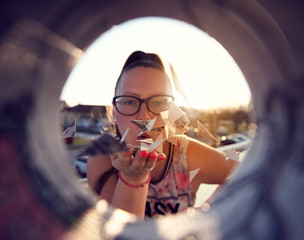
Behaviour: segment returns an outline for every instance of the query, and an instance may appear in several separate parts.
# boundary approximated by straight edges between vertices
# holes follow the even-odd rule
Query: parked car
[[[73,163],[76,170],[78,174],[82,177],[86,177],[86,172],[88,156],[82,156],[77,158],[76,158]]]
[[[235,133],[234,134],[230,134],[222,137],[221,141],[220,142],[221,146],[224,146],[237,143],[244,141],[250,140],[249,139],[249,137],[243,134]]]

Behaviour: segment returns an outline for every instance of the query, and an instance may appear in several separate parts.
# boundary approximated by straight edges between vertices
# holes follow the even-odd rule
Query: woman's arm
[[[101,175],[113,166],[120,171],[120,178],[118,178],[116,174],[111,175],[107,181],[105,182],[100,194],[101,198],[106,200],[114,206],[134,214],[140,217],[144,217],[145,213],[145,207],[148,189],[148,181],[150,177],[150,172],[157,162],[159,155],[153,150],[148,156],[148,152],[142,151],[138,151],[135,156],[131,156],[132,152],[126,152],[118,153],[111,157],[103,156],[92,157],[88,161],[87,169],[88,183],[92,189]],[[142,170],[146,168],[151,170]],[[135,186],[143,185],[140,187],[135,187]],[[163,158],[162,154],[159,158]]]
[[[196,140],[191,139],[188,146],[187,155],[188,167],[190,171],[200,168],[200,170],[192,181],[192,185],[195,190],[196,191],[201,183],[214,184],[223,184],[228,176],[231,174],[233,169],[238,164],[236,161],[229,159],[227,161],[223,153]]]
[[[104,199],[111,203],[113,197],[115,186],[117,182],[117,174],[112,174],[106,179],[101,183],[99,183],[100,179],[100,177],[112,168],[111,160],[108,156],[98,155],[96,156],[90,157],[87,162],[87,178],[89,187],[93,190],[98,194],[100,198]],[[97,186],[101,184],[103,185],[100,193],[98,190],[100,188]]]

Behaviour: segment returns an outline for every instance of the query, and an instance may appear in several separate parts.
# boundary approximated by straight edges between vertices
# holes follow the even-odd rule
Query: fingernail
[[[126,150],[125,155],[130,155],[133,151],[127,151]]]
[[[139,155],[141,156],[139,157],[147,157],[149,153],[147,150],[142,150],[144,151],[140,151]]]
[[[162,160],[166,159],[166,155],[162,153],[161,155],[160,153],[159,159]]]
[[[153,160],[157,158],[159,156],[156,154],[150,154],[149,158],[150,156],[150,160],[151,158]]]

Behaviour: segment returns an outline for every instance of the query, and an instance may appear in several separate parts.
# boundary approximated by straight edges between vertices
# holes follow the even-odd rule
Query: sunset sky
[[[84,54],[70,75],[62,91],[61,99],[64,100],[71,106],[79,104],[98,105],[110,105],[114,92],[114,86],[124,62],[130,53],[136,50],[141,50],[147,52],[153,52],[159,54],[163,59],[167,68],[170,62],[175,69],[183,89],[188,99],[190,107],[176,91],[174,94],[178,105],[185,105],[189,107],[203,109],[210,109],[243,105],[247,105],[250,99],[251,94],[246,81],[239,68],[232,58],[222,46],[215,40],[201,30],[193,26],[183,22],[166,18],[147,17],[129,21],[117,26],[113,26],[110,30],[101,35],[89,48]]]

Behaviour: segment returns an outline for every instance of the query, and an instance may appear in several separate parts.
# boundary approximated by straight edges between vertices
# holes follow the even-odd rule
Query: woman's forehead
[[[157,93],[158,92],[164,94],[172,94],[171,88],[170,81],[165,73],[157,69],[148,67],[136,67],[129,70],[122,75],[117,90],[117,94],[121,94],[127,92],[135,92],[133,93],[140,92],[153,92]]]

